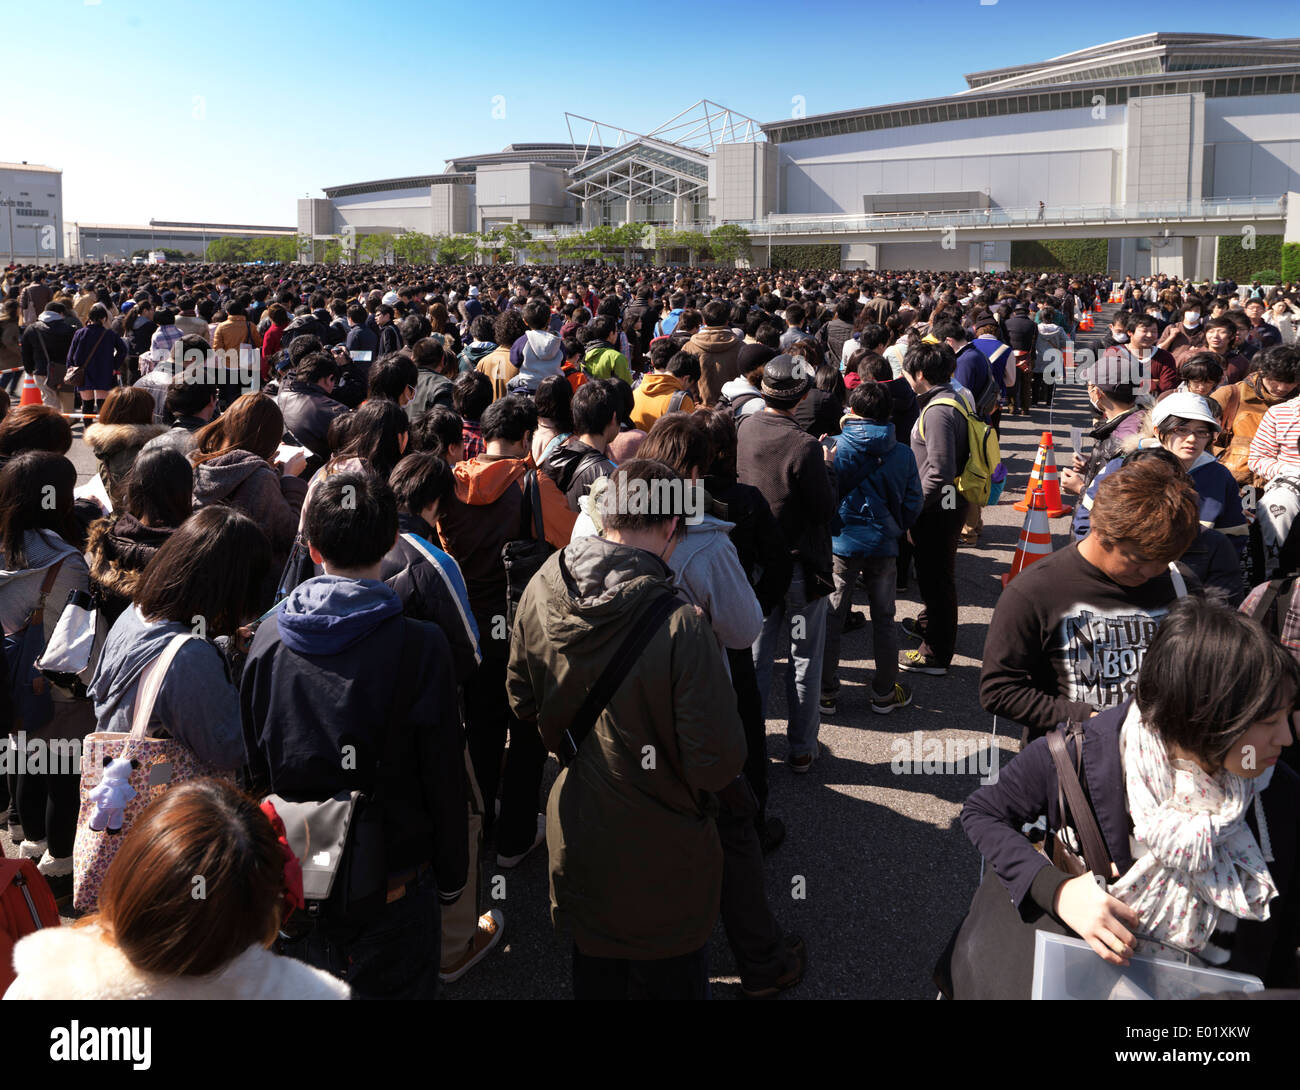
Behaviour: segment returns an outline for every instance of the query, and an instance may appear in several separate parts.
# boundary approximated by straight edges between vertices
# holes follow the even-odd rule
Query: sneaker
[[[22,826],[16,822],[11,821],[7,823],[7,830],[10,837],[13,841],[15,845],[19,845],[25,838]]]
[[[60,909],[71,903],[74,883],[73,868],[73,860],[71,856],[56,859],[45,850],[37,865],[37,869],[45,879]]]
[[[504,915],[499,909],[493,909],[479,917],[476,933],[468,949],[462,957],[451,966],[439,970],[439,980],[443,983],[452,983],[464,976],[472,967],[484,958],[501,939],[504,931]]]
[[[787,762],[792,772],[799,773],[807,773],[813,761],[813,756],[810,752],[809,754],[793,755],[788,758]]]
[[[503,869],[512,869],[522,862],[536,847],[545,842],[546,832],[546,815],[538,813],[537,818],[537,825],[535,839],[524,851],[516,855],[508,856],[498,852],[497,857],[497,866]]]
[[[742,994],[749,999],[764,999],[773,998],[783,991],[795,986],[802,980],[807,964],[806,948],[801,938],[794,935],[785,935],[782,940],[779,965],[773,973],[742,974],[741,982]]]
[[[47,843],[44,839],[35,842],[24,839],[18,845],[18,857],[39,861],[47,854]]]
[[[908,706],[912,701],[912,694],[903,684],[895,684],[892,692],[884,697],[873,695],[871,706],[874,713],[881,714],[889,714],[894,710]]]
[[[948,668],[939,664],[935,659],[924,656],[918,651],[912,650],[904,653],[899,662],[900,669],[935,676],[947,676]]]
[[[837,694],[822,694],[819,701],[820,708],[823,713],[828,715],[835,714],[837,710]]]
[[[786,833],[785,824],[779,818],[765,818],[759,832],[761,851],[764,856],[769,855],[779,847],[783,841]]]
[[[919,641],[924,639],[924,634],[920,628],[915,618],[907,618],[900,622],[900,627],[905,634],[911,638]]]
[[[846,633],[856,631],[864,628],[867,624],[867,619],[865,615],[862,611],[850,611],[843,624],[842,631]]]

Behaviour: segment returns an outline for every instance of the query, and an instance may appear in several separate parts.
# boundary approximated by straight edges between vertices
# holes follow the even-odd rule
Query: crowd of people
[[[553,923],[572,943],[575,998],[707,998],[709,937],[721,920],[745,996],[773,997],[801,982],[808,953],[765,896],[764,859],[784,841],[784,817],[769,812],[768,703],[784,658],[785,767],[803,775],[818,761],[821,719],[840,714],[842,634],[870,625],[873,668],[864,699],[874,714],[905,712],[918,685],[949,674],[958,639],[958,550],[980,542],[982,494],[968,485],[984,439],[1007,416],[1049,418],[1070,349],[1099,302],[1120,304],[1079,374],[1098,422],[1060,481],[1077,498],[1073,541],[1011,581],[989,626],[977,701],[1022,729],[1023,752],[967,805],[962,822],[1021,914],[1051,913],[1113,961],[1152,949],[1192,949],[1279,986],[1295,986],[1297,776],[1277,760],[1300,702],[1300,668],[1256,619],[1234,612],[1251,585],[1288,569],[1300,496],[1300,294],[1286,287],[1062,275],[512,266],[182,266],[8,268],[0,286],[0,616],[5,632],[5,729],[27,747],[107,733],[185,746],[190,774],[149,796],[105,849],[97,770],[19,770],[0,782],[0,820],[78,924],[19,943],[10,997],[179,996],[426,998],[489,961],[507,921],[485,898],[487,869],[510,870],[546,845]],[[1117,870],[1109,893],[1068,877],[1023,835],[1025,822],[1061,819],[1047,735],[1078,722],[1106,763],[1088,788]],[[97,616],[85,666],[75,673],[41,668],[76,608]],[[1206,812],[1203,867],[1173,860],[1192,843],[1190,809]],[[82,488],[68,454],[77,438],[93,453],[99,473]],[[947,953],[957,980],[982,947],[965,931]],[[895,598],[914,582],[924,609],[899,627]],[[202,872],[213,900],[189,909],[189,880]],[[294,852],[335,836],[336,852]],[[82,865],[109,852],[105,875]],[[543,798],[550,757],[561,769]]]

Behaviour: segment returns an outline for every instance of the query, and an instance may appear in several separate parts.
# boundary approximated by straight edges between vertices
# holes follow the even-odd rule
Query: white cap
[[[388,291],[382,298],[381,302],[385,305],[396,305],[399,301],[399,295],[394,291]]]
[[[467,294],[471,297],[477,297],[479,294],[479,290],[477,286],[470,286]]]
[[[1159,401],[1153,410],[1151,418],[1152,425],[1158,428],[1160,424],[1171,417],[1202,422],[1211,425],[1217,433],[1222,428],[1206,398],[1187,392],[1174,392]]]

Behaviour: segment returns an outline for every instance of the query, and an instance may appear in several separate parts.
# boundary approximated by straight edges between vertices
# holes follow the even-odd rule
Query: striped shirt
[[[1300,399],[1293,398],[1269,408],[1262,418],[1249,448],[1248,465],[1251,471],[1265,480],[1270,480],[1282,473],[1300,474]]]

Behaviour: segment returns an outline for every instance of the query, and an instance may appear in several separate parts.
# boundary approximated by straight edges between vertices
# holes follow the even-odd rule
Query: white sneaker
[[[15,822],[10,822],[7,831],[14,844],[18,845],[25,839],[23,827],[19,824]]]
[[[537,847],[545,842],[546,832],[546,815],[539,813],[537,817],[537,825],[535,838],[532,844],[520,854],[512,856],[505,856],[499,853],[497,855],[497,866],[503,869],[510,869],[515,867]]]
[[[504,915],[499,909],[493,909],[479,917],[477,930],[469,948],[461,959],[451,966],[439,971],[439,980],[443,983],[452,983],[461,978],[491,950],[501,940],[504,929]]]
[[[40,860],[46,853],[47,843],[44,839],[35,842],[24,839],[18,846],[19,857],[34,860]]]

